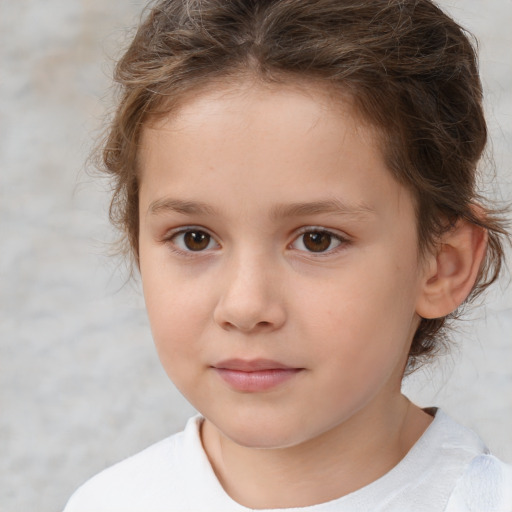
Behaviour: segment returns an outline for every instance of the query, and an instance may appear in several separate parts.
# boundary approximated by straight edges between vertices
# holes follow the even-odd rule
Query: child
[[[104,148],[104,162],[116,185],[111,218],[122,227],[141,276],[153,336],[165,371],[201,415],[191,419],[184,431],[97,475],[74,494],[65,510],[71,512],[303,510],[308,511],[512,511],[512,468],[492,456],[479,438],[437,409],[420,409],[400,393],[402,376],[433,356],[443,340],[445,321],[464,303],[486,288],[499,274],[507,232],[500,217],[483,203],[475,188],[476,167],[487,139],[475,53],[463,30],[429,0],[161,0],[155,3],[116,70],[122,93]]]

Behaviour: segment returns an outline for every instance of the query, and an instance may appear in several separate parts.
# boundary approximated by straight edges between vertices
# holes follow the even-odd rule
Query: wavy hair
[[[138,257],[138,189],[137,148],[142,127],[151,117],[170,113],[185,95],[219,80],[235,82],[248,72],[262,80],[279,83],[301,79],[320,81],[350,97],[361,117],[377,129],[384,158],[393,176],[411,192],[415,200],[420,254],[432,247],[443,233],[462,218],[488,231],[488,248],[477,280],[467,303],[496,280],[502,267],[504,253],[503,244],[508,234],[502,211],[486,206],[477,189],[477,164],[486,145],[487,131],[482,105],[482,91],[475,48],[468,33],[430,0],[160,0],[150,4],[134,38],[115,68],[115,78],[121,94],[102,147],[102,169],[113,177],[114,191],[110,212],[111,221],[123,231],[127,245],[136,262]],[[410,372],[446,344],[445,327],[449,317],[421,320],[410,349],[408,368]]]

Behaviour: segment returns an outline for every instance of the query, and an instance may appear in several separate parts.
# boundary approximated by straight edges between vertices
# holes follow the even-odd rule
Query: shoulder
[[[481,454],[472,459],[461,476],[450,498],[446,512],[478,512],[484,510],[488,512],[512,512],[512,465],[504,463],[491,454]]]
[[[151,510],[155,512],[159,511],[164,503],[170,503],[183,489],[186,484],[184,471],[190,459],[194,457],[195,437],[200,444],[198,432],[199,417],[190,419],[184,431],[169,437],[114,465],[97,474],[80,487],[72,496],[68,502],[64,512],[106,512]]]
[[[416,479],[413,480],[411,493],[406,493],[408,500],[401,500],[405,503],[419,497],[428,498],[424,505],[424,510],[436,510],[447,512],[512,512],[512,467],[493,456],[478,435],[470,429],[456,422],[441,410],[436,410],[433,422],[411,451],[411,462],[414,467],[409,473],[416,471]],[[418,506],[413,510],[423,510]]]

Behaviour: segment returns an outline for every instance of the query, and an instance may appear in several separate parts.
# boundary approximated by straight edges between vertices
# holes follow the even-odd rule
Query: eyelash
[[[314,257],[326,257],[337,253],[342,250],[348,245],[350,244],[350,240],[345,236],[322,227],[308,226],[309,227],[302,228],[294,239],[289,245],[290,247],[297,242],[302,240],[301,244],[305,247],[303,238],[305,234],[326,235],[329,237],[329,247],[332,243],[333,240],[337,241],[337,245],[332,248],[327,248],[326,250],[316,252],[314,251],[303,250],[299,251]]]
[[[300,252],[316,257],[324,257],[338,252],[350,244],[350,240],[346,237],[322,227],[309,226],[301,229],[293,240],[287,247],[293,249],[293,245],[300,241],[304,249],[299,249]],[[213,241],[217,248],[221,246],[208,231],[201,227],[189,226],[170,233],[162,240],[171,247],[171,251],[187,257],[193,257],[210,250],[215,247],[210,247]],[[208,237],[207,245],[203,249],[194,250],[186,247],[186,243],[183,239],[180,244],[176,244],[176,239],[180,236],[184,236],[188,233],[192,233],[204,235]],[[328,242],[328,246],[325,250],[317,251],[308,250],[304,242],[303,238],[305,234],[320,235],[325,235],[329,237]],[[337,243],[336,247],[330,248],[334,239]]]
[[[170,246],[172,251],[186,257],[193,257],[210,249],[211,249],[210,245],[213,241],[218,246],[220,246],[213,236],[208,231],[203,228],[192,226],[188,227],[185,227],[170,233],[165,237],[163,241]],[[205,235],[209,238],[207,246],[203,249],[195,251],[185,247],[181,247],[176,243],[176,239],[181,235],[185,235],[188,233],[193,233]],[[183,240],[183,245],[185,245]]]

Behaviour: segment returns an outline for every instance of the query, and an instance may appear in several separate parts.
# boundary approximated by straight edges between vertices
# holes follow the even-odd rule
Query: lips
[[[278,362],[266,359],[245,360],[239,359],[231,359],[217,363],[212,367],[217,374],[232,388],[237,391],[250,393],[254,393],[268,391],[278,387],[288,381],[294,378],[298,373],[302,372],[305,368],[294,368]]]

